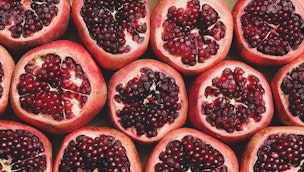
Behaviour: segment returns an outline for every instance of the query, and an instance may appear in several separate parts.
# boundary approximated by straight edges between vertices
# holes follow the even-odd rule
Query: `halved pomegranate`
[[[181,75],[172,67],[162,62],[151,59],[141,59],[133,62],[122,68],[112,75],[108,84],[108,88],[109,92],[108,97],[108,109],[111,120],[114,126],[128,135],[134,140],[141,143],[148,144],[159,141],[168,131],[181,127],[185,122],[187,117],[188,101],[184,81]]]
[[[150,12],[149,5],[147,0],[134,0],[112,1],[102,1],[80,0],[74,0],[72,6],[72,16],[79,34],[82,41],[101,66],[106,69],[115,70],[120,68],[140,57],[148,48],[150,33]]]
[[[290,126],[272,126],[264,129],[253,135],[246,147],[241,161],[240,170],[242,172],[259,172],[282,171],[287,171],[302,172],[304,169],[304,127]]]
[[[198,76],[192,84],[189,90],[189,111],[188,115],[191,122],[195,127],[219,139],[226,143],[231,143],[240,141],[245,139],[256,132],[264,128],[270,124],[274,111],[271,89],[264,75],[255,69],[242,62],[234,60],[225,60]]]
[[[58,134],[62,134],[70,132],[85,124],[89,121],[101,110],[105,103],[107,91],[105,82],[102,74],[99,68],[85,48],[75,42],[64,40],[60,40],[43,45],[31,50],[22,56],[16,65],[11,84],[11,93],[10,97],[12,107],[17,116],[28,123],[52,133]]]
[[[303,0],[238,0],[233,9],[234,29],[238,48],[241,55],[244,59],[251,63],[259,65],[284,65],[304,54],[304,9]]]
[[[0,120],[0,171],[3,172],[24,171],[29,172],[52,172],[52,146],[50,142],[46,136],[38,130],[34,128],[24,124],[14,121]]]
[[[10,49],[18,50],[27,50],[34,47],[59,39],[65,32],[67,28],[69,22],[70,10],[70,0],[19,0],[0,0],[0,44],[1,44]]]
[[[4,47],[0,45],[0,115],[4,113],[6,111],[8,103],[9,97],[9,93],[11,80],[13,72],[15,67],[15,63],[13,58],[10,54]]]
[[[146,167],[145,172],[155,172],[170,171],[174,172],[181,171],[188,171],[197,172],[208,171],[231,172],[238,172],[239,167],[237,158],[234,152],[226,145],[220,141],[206,134],[194,129],[190,128],[181,128],[170,132],[155,146],[153,150],[148,159]]]
[[[224,2],[220,0],[187,0],[183,1],[175,0],[161,0],[155,7],[151,15],[151,48],[161,60],[169,64],[182,73],[188,75],[193,75],[201,73],[225,58],[231,45],[233,32],[233,22],[231,13]]]
[[[54,172],[79,171],[107,171],[136,172],[142,172],[141,162],[135,146],[131,139],[126,135],[116,130],[111,128],[101,127],[84,127],[67,135],[64,139],[60,147],[54,163]]]
[[[304,126],[304,55],[296,60],[286,65],[279,70],[277,72],[274,76],[271,82],[271,86],[275,102],[276,107],[279,115],[279,118],[283,124],[288,125],[293,125]]]

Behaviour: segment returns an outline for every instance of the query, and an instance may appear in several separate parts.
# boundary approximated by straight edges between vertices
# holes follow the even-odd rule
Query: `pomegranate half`
[[[160,0],[154,8],[151,15],[151,47],[158,58],[172,66],[182,73],[188,75],[193,75],[201,73],[225,58],[231,46],[233,31],[233,21],[231,13],[224,2],[220,0],[187,0],[183,1],[175,0]]]
[[[236,40],[239,52],[244,59],[253,64],[266,66],[273,65],[284,65],[294,60],[304,54],[304,9],[303,0],[280,0],[276,1],[270,0],[239,0],[235,5],[232,12],[234,21],[234,28]]]
[[[283,124],[288,125],[293,125],[304,126],[304,69],[304,55],[279,69],[272,79],[271,84],[273,94],[277,111],[279,115],[279,118]]]
[[[27,125],[14,121],[0,120],[0,171],[5,172],[21,171],[32,172],[52,172],[52,145],[48,139],[43,133],[36,129]]]
[[[107,88],[102,74],[98,66],[84,47],[74,42],[65,40],[60,40],[40,46],[24,54],[17,63],[13,76],[11,86],[11,91],[10,98],[12,107],[17,116],[28,123],[52,133],[57,134],[64,134],[72,131],[89,122],[102,108],[106,102]]]
[[[152,152],[148,158],[146,167],[145,172],[149,172],[172,171],[176,172],[179,171],[195,171],[199,172],[206,171],[234,172],[238,172],[239,166],[237,158],[234,152],[226,145],[220,141],[206,134],[194,129],[190,128],[180,128],[170,132],[165,136],[161,140],[154,148]]]
[[[210,69],[204,72],[196,78],[189,88],[189,111],[188,115],[191,122],[195,127],[219,139],[226,143],[231,143],[240,141],[246,139],[251,135],[269,125],[272,119],[274,111],[272,96],[272,93],[268,82],[262,73],[242,62],[234,60],[224,60]]]
[[[10,85],[13,72],[15,67],[15,63],[13,58],[10,54],[4,47],[0,45],[0,115],[4,113],[6,111],[9,99],[9,97]]]
[[[77,171],[106,171],[137,172],[142,172],[141,162],[135,146],[131,139],[126,135],[116,130],[111,128],[101,127],[83,127],[67,135],[64,139],[59,149],[58,153],[54,162],[54,172]]]
[[[108,109],[109,115],[114,126],[131,137],[135,141],[145,144],[156,142],[162,138],[167,132],[180,127],[185,123],[187,117],[188,101],[184,81],[181,75],[172,67],[162,62],[151,59],[139,59],[132,62],[114,73],[110,79],[108,85]]]
[[[282,171],[295,171],[299,172],[304,170],[303,161],[304,163],[304,127],[290,126],[273,126],[264,129],[260,131],[252,136],[244,150],[240,166],[240,172],[259,172]]]
[[[150,36],[150,12],[148,0],[110,1],[74,0],[72,4],[72,16],[81,40],[99,64],[105,69],[114,70],[118,69],[133,61],[138,58],[147,50]]]
[[[69,22],[70,14],[70,0],[50,0],[46,1],[40,0],[39,1],[29,0],[15,1],[17,0],[2,0],[0,3],[0,44],[4,45],[6,48],[16,50],[22,50],[24,51],[29,49],[58,39],[62,37],[66,30]]]

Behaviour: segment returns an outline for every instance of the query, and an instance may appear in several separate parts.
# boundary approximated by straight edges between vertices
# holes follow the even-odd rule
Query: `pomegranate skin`
[[[271,135],[273,134],[277,134],[282,133],[287,134],[304,135],[304,129],[303,127],[295,126],[272,126],[264,129],[256,133],[252,136],[244,149],[244,151],[241,158],[240,168],[240,172],[254,172],[254,165],[257,160],[257,156],[256,155],[258,150],[261,146],[266,138]],[[282,171],[295,171],[299,170],[299,166],[298,169],[294,169],[284,170]],[[287,161],[283,161],[283,163],[285,162]]]
[[[251,48],[243,36],[243,32],[240,19],[243,14],[245,13],[244,8],[253,0],[238,0],[234,6],[232,11],[234,30],[234,36],[235,34],[237,48],[242,58],[243,58],[250,63],[257,65],[264,66],[280,66],[284,65],[293,61],[300,56],[304,54],[304,41],[301,42],[301,43],[296,50],[291,50],[286,54],[282,56],[267,55],[258,51],[257,48]],[[303,0],[290,0],[295,6],[295,13],[300,14],[303,19],[304,17],[304,11]]]
[[[120,140],[122,142],[122,146],[126,149],[126,154],[130,162],[130,171],[133,172],[142,172],[142,168],[140,159],[134,143],[133,142],[128,136],[112,128],[104,127],[99,127],[87,126],[76,130],[66,135],[59,149],[54,162],[54,172],[58,172],[59,170],[60,161],[61,161],[67,147],[70,141],[75,140],[77,136],[82,135],[88,136],[92,138],[96,138],[102,134],[113,136],[116,140]]]
[[[215,149],[219,151],[223,156],[225,161],[224,166],[225,164],[228,168],[228,172],[238,172],[239,170],[239,165],[238,160],[235,154],[230,147],[218,140],[204,133],[192,128],[179,128],[168,133],[161,139],[153,149],[151,154],[149,156],[146,164],[145,171],[146,172],[153,172],[155,171],[154,167],[159,161],[160,163],[159,157],[161,152],[165,150],[168,143],[175,140],[180,140],[184,137],[188,135],[189,135],[202,140],[202,142],[212,146]]]
[[[185,75],[197,75],[210,68],[214,65],[223,60],[227,55],[231,46],[233,35],[233,21],[232,17],[231,12],[228,8],[223,1],[211,0],[199,0],[201,7],[204,3],[210,5],[218,14],[220,19],[218,21],[224,22],[223,23],[225,27],[225,36],[221,39],[217,41],[220,47],[215,55],[212,55],[204,60],[202,63],[197,60],[195,65],[190,66],[183,63],[180,55],[173,55],[168,52],[163,48],[165,43],[162,39],[162,32],[164,29],[162,24],[167,18],[167,12],[170,7],[175,5],[177,10],[178,7],[185,8],[188,1],[181,2],[177,0],[160,0],[156,5],[153,10],[151,14],[151,35],[150,42],[151,48],[158,58],[176,69],[180,72]],[[192,31],[197,33],[196,29],[188,29]],[[198,37],[199,32],[197,35],[193,34],[196,37]],[[171,29],[170,32],[174,32]],[[198,51],[198,45],[196,51]]]
[[[39,128],[54,134],[65,134],[70,132],[86,124],[98,114],[101,110],[105,104],[106,100],[107,90],[105,81],[101,72],[98,66],[85,48],[79,44],[71,41],[65,40],[60,40],[45,44],[29,51],[23,55],[17,63],[12,78],[10,99],[12,108],[15,113],[19,118],[28,123]],[[68,57],[72,57],[75,62],[79,64],[82,68],[83,72],[86,74],[91,87],[91,93],[87,97],[86,102],[81,109],[78,115],[70,119],[66,119],[59,121],[55,120],[46,114],[34,114],[23,109],[19,101],[20,96],[18,92],[17,87],[20,79],[19,78],[21,74],[25,73],[25,65],[29,63],[29,61],[37,57],[45,55],[50,53],[54,53],[60,56]]]
[[[45,156],[46,168],[44,172],[52,172],[53,167],[52,152],[52,145],[49,139],[40,131],[28,125],[24,124],[20,122],[7,120],[0,120],[0,130],[24,130],[32,133],[40,139],[40,140],[43,144],[44,150],[43,154],[45,154]]]
[[[189,101],[190,107],[189,105],[188,117],[193,126],[198,129],[209,134],[218,139],[228,144],[232,144],[249,138],[253,134],[258,131],[268,126],[272,119],[274,113],[274,109],[273,100],[271,89],[266,78],[258,71],[246,64],[242,62],[234,60],[224,60],[210,69],[204,72],[198,76],[190,86],[188,93]],[[220,97],[222,94],[221,92],[219,97],[211,97],[206,98],[205,93],[206,88],[212,85],[213,80],[216,76],[220,76],[225,68],[229,68],[233,70],[234,67],[239,67],[243,69],[245,76],[250,75],[257,76],[265,91],[263,98],[265,105],[266,111],[261,114],[261,118],[259,122],[254,122],[254,120],[250,120],[246,125],[244,122],[243,130],[239,131],[235,130],[231,133],[228,132],[222,129],[218,129],[210,124],[206,119],[210,115],[202,115],[202,104],[210,100]],[[233,103],[231,100],[229,103],[235,106],[243,102]],[[235,97],[230,99],[236,99]],[[224,98],[226,96],[222,96]]]
[[[104,49],[97,45],[96,41],[90,37],[90,33],[82,16],[81,15],[81,9],[84,5],[84,0],[74,0],[72,4],[72,17],[76,27],[79,35],[82,42],[86,47],[101,67],[110,70],[116,70],[137,59],[144,54],[148,47],[150,36],[150,9],[149,5],[148,0],[141,0],[145,5],[146,11],[146,15],[144,19],[142,19],[146,24],[146,31],[144,34],[144,41],[139,44],[131,40],[133,39],[127,35],[126,36],[127,45],[129,43],[131,48],[129,52],[125,53],[112,54],[104,50]]]
[[[280,120],[283,124],[288,125],[293,125],[300,126],[304,127],[304,123],[300,118],[299,120],[299,116],[295,116],[290,112],[289,108],[289,104],[288,95],[285,95],[281,89],[281,84],[285,76],[287,78],[287,74],[291,72],[293,68],[297,67],[301,64],[304,63],[304,55],[290,63],[280,68],[273,77],[271,83],[271,87],[273,94],[275,104],[278,114]]]
[[[126,134],[130,137],[136,142],[143,144],[150,144],[154,143],[158,141],[169,131],[174,130],[183,126],[186,121],[188,108],[188,101],[185,84],[183,79],[181,75],[175,69],[168,65],[164,63],[157,60],[149,59],[140,59],[136,60],[125,66],[113,74],[108,83],[108,90],[107,109],[112,123],[114,127]],[[145,134],[140,136],[137,135],[135,127],[133,126],[130,128],[124,128],[120,123],[120,118],[116,115],[117,111],[121,109],[121,105],[115,101],[114,97],[116,93],[116,86],[120,84],[125,84],[133,78],[139,76],[140,76],[140,71],[142,67],[146,67],[150,69],[158,72],[162,72],[168,77],[174,78],[177,86],[179,87],[179,102],[181,106],[178,111],[179,115],[173,123],[168,124],[168,123],[164,124],[161,128],[157,128],[158,134],[153,137],[149,137]],[[146,99],[148,99],[149,95]]]
[[[0,31],[0,44],[1,44],[8,49],[15,50],[23,52],[43,44],[53,41],[57,40],[63,36],[68,26],[69,21],[70,17],[70,0],[60,0],[60,3],[56,5],[59,9],[56,17],[52,19],[52,21],[48,26],[44,26],[43,29],[37,32],[32,35],[25,38],[22,35],[21,37],[16,39],[11,37],[11,32],[7,30],[9,29],[7,28],[5,29]],[[31,3],[31,1],[27,1],[22,5],[26,6],[31,5],[26,3]],[[24,7],[27,8],[29,7]]]
[[[10,54],[4,47],[0,45],[0,64],[2,65],[1,68],[3,69],[4,75],[2,79],[1,80],[0,84],[2,88],[2,95],[0,98],[0,115],[4,113],[6,111],[9,99],[9,93],[12,75],[15,67],[15,63],[13,58]]]

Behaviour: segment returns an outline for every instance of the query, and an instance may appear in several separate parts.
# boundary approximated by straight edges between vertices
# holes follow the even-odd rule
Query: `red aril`
[[[4,113],[6,111],[8,103],[9,97],[9,93],[11,80],[13,72],[15,67],[15,63],[13,58],[10,54],[4,47],[0,45],[0,115]]]
[[[13,76],[11,86],[11,93],[10,98],[12,107],[17,116],[28,123],[52,133],[58,134],[62,134],[70,132],[89,122],[102,108],[105,104],[107,92],[106,85],[102,74],[99,68],[85,48],[75,42],[64,40],[60,40],[40,46],[24,54],[17,63]]]
[[[106,171],[137,172],[141,172],[142,170],[140,159],[135,146],[131,139],[126,135],[116,130],[111,128],[101,127],[84,127],[66,135],[59,149],[58,153],[54,162],[54,172],[77,171]]]
[[[160,61],[149,59],[141,59],[130,63],[113,74],[108,83],[108,110],[112,123],[114,126],[128,135],[135,141],[145,144],[156,142],[162,138],[167,132],[180,127],[185,123],[187,117],[188,101],[184,81],[181,75],[172,67]]]
[[[299,172],[304,170],[303,161],[304,163],[304,127],[288,126],[272,126],[274,127],[269,127],[262,130],[252,136],[244,150],[240,166],[240,172],[259,172],[282,171],[295,171]]]
[[[277,72],[274,76],[271,83],[272,90],[279,118],[283,124],[288,125],[293,125],[304,126],[304,86],[304,56],[301,57],[294,61],[284,66],[280,69]]]
[[[60,38],[65,32],[67,28],[69,22],[70,10],[70,0],[50,0],[46,1],[40,0],[35,1],[31,0],[23,0],[19,1],[15,0],[0,0],[0,44],[1,44],[10,49],[17,50],[22,50],[24,51],[42,44],[56,40]]]
[[[38,130],[34,128],[24,124],[18,122],[12,121],[0,120],[0,171],[5,172],[21,171],[32,172],[52,172],[52,146],[50,142],[46,136]]]
[[[74,0],[72,6],[72,16],[79,34],[81,40],[96,60],[103,68],[111,70],[116,70],[140,57],[147,49],[150,35],[150,12],[149,5],[147,0],[134,0],[112,1],[101,1],[79,0]]]
[[[206,134],[194,129],[188,128],[180,128],[170,132],[164,137],[161,140],[154,148],[147,161],[145,172],[175,171],[200,171],[198,172],[207,171],[234,172],[238,172],[239,167],[237,158],[234,152],[226,145],[220,141]]]
[[[182,73],[188,75],[193,75],[201,73],[225,58],[231,45],[233,32],[233,24],[231,12],[223,1],[219,0],[187,0],[183,1],[173,0],[161,0],[154,8],[151,15],[151,47],[155,54],[163,61],[169,64]]]
[[[304,11],[303,0],[280,0],[276,1],[272,0],[238,0],[233,9],[234,28],[237,47],[238,45],[239,52],[244,59],[251,63],[259,65],[284,65],[304,54],[304,19]]]
[[[255,69],[242,62],[234,60],[225,60],[199,75],[194,81],[189,89],[189,110],[188,114],[191,122],[195,127],[219,139],[226,143],[234,143],[246,139],[253,134],[269,125],[272,119],[274,111],[271,89],[264,75]]]

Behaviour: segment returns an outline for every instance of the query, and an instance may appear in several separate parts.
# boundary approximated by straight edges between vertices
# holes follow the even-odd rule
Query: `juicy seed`
[[[287,74],[282,81],[281,85],[280,87],[283,93],[288,96],[288,101],[289,105],[288,107],[291,114],[300,118],[303,123],[304,123],[304,110],[303,112],[304,106],[304,63],[302,63]]]
[[[70,141],[64,152],[64,154],[59,166],[59,172],[72,171],[106,171],[113,171],[130,172],[130,163],[128,157],[127,157],[125,148],[123,146],[121,141],[114,138],[113,136],[101,134],[99,137],[93,138],[86,136],[82,135],[78,136],[75,140]]]
[[[22,37],[26,38],[31,36],[35,33],[40,31],[44,27],[48,26],[50,24],[54,17],[56,17],[58,12],[58,8],[56,5],[60,2],[57,0],[41,0],[33,1],[29,4],[23,4],[22,1],[12,0],[8,1],[4,0],[0,0],[0,30],[4,30],[6,26],[10,28],[7,29],[11,32],[11,36],[16,39]],[[29,7],[26,11],[24,7],[25,6]]]
[[[84,5],[81,9],[81,14],[90,33],[91,38],[95,40],[99,46],[109,53],[116,54],[128,53],[132,49],[127,41],[126,34],[131,35],[133,43],[140,44],[144,41],[145,37],[142,35],[146,33],[147,29],[146,23],[141,22],[146,16],[146,8],[144,3],[140,0],[126,0],[116,1],[108,0],[100,1],[88,0],[84,0]]]
[[[234,71],[228,68],[224,69],[221,76],[215,77],[212,81],[212,86],[206,87],[205,91],[205,95],[207,99],[213,101],[203,102],[201,106],[201,111],[202,115],[207,115],[206,119],[208,123],[220,130],[224,130],[229,133],[236,131],[242,131],[247,124],[252,120],[257,122],[261,120],[263,114],[266,110],[265,103],[263,99],[264,93],[265,92],[262,85],[259,83],[259,79],[256,76],[250,75],[246,77],[243,75],[245,71],[237,66]]]
[[[176,118],[178,117],[181,106],[179,102],[179,88],[173,78],[165,76],[165,74],[161,72],[153,71],[148,68],[141,68],[141,75],[130,80],[124,85],[121,84],[116,86],[116,94],[114,98],[116,102],[122,104],[122,108],[116,111],[118,118],[119,116],[119,121],[124,128],[135,128],[137,135],[141,136],[145,134],[148,137],[155,137],[158,132],[157,130],[163,126],[168,123],[173,123]]]
[[[2,98],[3,92],[4,91],[3,88],[3,80],[5,76],[2,63],[0,63],[0,100]]]
[[[302,162],[304,158],[304,135],[289,134],[281,133],[277,134],[270,135],[266,140],[265,138],[264,143],[257,152],[257,160],[254,166],[254,171],[257,172],[265,171],[269,172],[274,171],[287,171],[299,167],[299,171],[304,168]]]
[[[260,52],[264,54],[276,56],[282,56],[286,54],[291,50],[296,50],[303,41],[304,37],[304,20],[300,15],[295,13],[295,7],[290,0],[280,0],[276,1],[270,0],[257,0],[249,3],[245,10],[245,14],[241,18],[241,22],[243,29],[243,35],[250,47],[255,48]]]
[[[216,55],[218,50],[220,47],[218,41],[225,37],[226,31],[225,25],[221,22],[218,14],[211,6],[206,4],[200,5],[199,0],[192,0],[187,3],[187,8],[177,8],[174,6],[170,7],[167,12],[167,19],[162,23],[163,29],[162,35],[162,40],[165,42],[163,46],[166,51],[173,55],[180,57],[183,64],[187,65],[192,66],[198,63],[203,63],[212,56]]]
[[[19,82],[17,86],[18,93],[20,96],[19,100],[22,108],[30,113],[36,114],[50,115],[54,120],[59,121],[66,119],[70,119],[79,114],[81,109],[87,101],[87,97],[91,92],[91,87],[88,79],[81,66],[74,61],[71,57],[65,57],[62,62],[61,57],[55,54],[47,54],[30,60],[24,68],[26,72],[19,76]]]
[[[194,137],[190,135],[186,135],[182,140],[175,140],[168,143],[165,150],[159,154],[159,158],[160,162],[156,164],[154,168],[156,172],[169,171],[190,171],[194,172],[211,171],[218,171],[225,172],[229,171],[226,165],[224,165],[225,161],[224,157],[219,151],[215,149],[209,144],[204,143],[201,139]]]
[[[46,158],[44,154],[45,150],[44,146],[39,137],[38,137],[33,133],[23,130],[12,130],[0,130],[0,166],[4,169],[10,168],[13,171],[42,172],[46,170]]]

